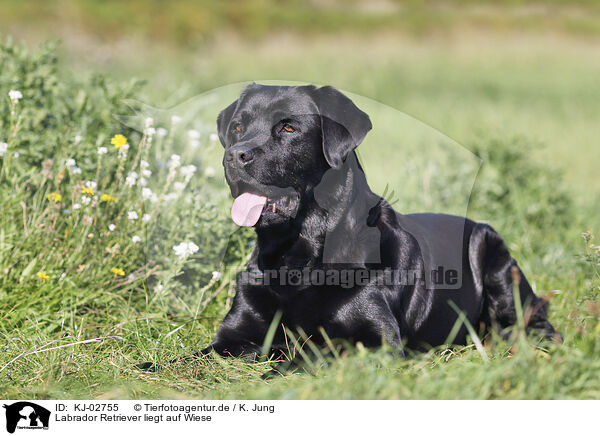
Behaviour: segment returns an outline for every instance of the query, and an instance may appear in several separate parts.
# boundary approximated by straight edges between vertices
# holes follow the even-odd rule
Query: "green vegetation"
[[[64,0],[43,3],[29,0],[5,0],[3,4],[3,14],[0,18],[0,26],[12,32],[50,30],[56,32],[66,28],[74,34],[81,31],[109,41],[127,35],[192,46],[208,42],[225,32],[256,40],[277,32],[292,32],[304,35],[349,34],[366,36],[383,32],[399,32],[420,36],[428,34],[447,35],[464,28],[491,29],[502,31],[558,31],[575,35],[598,35],[600,31],[598,16],[600,12],[597,2],[590,0],[560,1],[503,0],[469,1],[435,0],[420,1],[381,0],[377,1],[359,0],[306,1],[300,0],[237,0],[224,2],[177,0],[167,2],[156,0],[150,3],[143,0],[118,1]]]
[[[565,13],[546,16],[529,3],[509,1],[480,8],[473,2],[460,11],[440,6],[425,10],[415,2],[402,3],[403,13],[364,13],[360,2],[332,3],[314,18],[311,7],[289,2],[265,15],[269,2],[195,4],[171,2],[159,27],[155,8],[145,9],[147,2],[62,2],[38,4],[6,1],[0,23],[5,32],[20,21],[40,32],[29,39],[52,36],[52,28],[68,22],[105,42],[90,41],[78,47],[66,33],[59,63],[53,45],[31,51],[11,42],[0,44],[0,144],[0,207],[0,396],[7,398],[529,398],[600,398],[600,260],[598,210],[597,102],[600,90],[594,2],[552,5]],[[252,232],[236,230],[225,212],[231,203],[218,166],[221,148],[212,137],[216,113],[231,97],[231,89],[212,100],[201,97],[180,106],[184,100],[227,83],[278,78],[328,84],[384,102],[429,124],[480,156],[482,165],[469,201],[468,216],[492,224],[504,237],[537,292],[551,298],[551,320],[566,338],[563,346],[530,343],[518,334],[510,345],[493,338],[485,347],[488,363],[473,346],[435,350],[406,359],[395,359],[384,350],[364,350],[361,346],[325,364],[315,360],[313,373],[260,380],[270,363],[251,364],[235,359],[192,359],[170,364],[161,373],[141,373],[133,365],[143,361],[166,362],[174,357],[190,355],[211,339],[231,302],[234,269],[244,264],[252,247]],[[473,168],[448,166],[441,179],[431,184],[429,204],[412,195],[426,175],[414,151],[432,139],[446,145],[450,139],[405,115],[395,124],[390,110],[362,100],[374,118],[374,130],[360,150],[371,182],[380,193],[395,174],[383,155],[399,156],[398,143],[416,169],[403,191],[395,184],[398,211],[458,209]],[[132,33],[140,41],[112,50],[112,42]],[[223,31],[253,38],[250,44],[237,39],[220,41]],[[269,36],[280,29],[310,36],[286,36],[275,42]],[[16,103],[8,97],[9,90],[19,90],[23,97]],[[350,23],[360,38],[339,31]],[[435,29],[452,36],[447,42],[437,39]],[[117,137],[120,133],[128,142],[127,157]],[[528,35],[505,34],[523,25]],[[154,125],[146,127],[145,116],[152,116]],[[397,28],[403,36],[387,33]]]

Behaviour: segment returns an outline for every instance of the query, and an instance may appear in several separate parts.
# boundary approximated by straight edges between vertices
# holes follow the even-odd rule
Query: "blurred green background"
[[[33,46],[49,39],[60,40],[64,70],[80,74],[105,73],[121,78],[137,77],[149,81],[144,93],[148,103],[164,107],[173,106],[201,92],[233,82],[274,79],[328,84],[380,101],[425,122],[471,149],[481,138],[508,134],[525,138],[527,142],[543,144],[534,150],[535,158],[564,169],[566,181],[582,194],[581,198],[594,201],[600,182],[597,165],[600,158],[598,142],[598,98],[600,94],[600,3],[593,1],[437,1],[351,0],[301,1],[297,0],[205,1],[72,1],[1,0],[0,33]]]

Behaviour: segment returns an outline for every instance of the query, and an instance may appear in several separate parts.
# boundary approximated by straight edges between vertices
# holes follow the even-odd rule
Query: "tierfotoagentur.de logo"
[[[43,407],[31,402],[21,401],[8,405],[4,405],[6,416],[6,429],[10,434],[14,433],[16,429],[25,429],[29,430],[36,429],[42,429],[47,430],[49,426],[50,411]]]

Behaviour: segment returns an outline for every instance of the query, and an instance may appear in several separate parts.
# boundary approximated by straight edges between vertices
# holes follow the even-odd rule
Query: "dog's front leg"
[[[243,286],[239,286],[230,311],[225,317],[215,337],[209,346],[196,353],[197,356],[207,356],[213,351],[222,356],[245,357],[252,361],[256,361],[260,355],[265,337],[273,314],[265,313],[265,309],[257,305],[250,295],[254,291]]]

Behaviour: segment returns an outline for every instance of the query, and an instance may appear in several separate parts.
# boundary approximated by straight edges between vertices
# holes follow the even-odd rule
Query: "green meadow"
[[[0,22],[0,396],[13,399],[220,398],[293,399],[600,399],[600,339],[600,195],[598,124],[600,89],[600,12],[593,2],[553,3],[556,12],[550,15],[543,4],[525,2],[465,3],[461,9],[443,2],[424,7],[414,2],[381,2],[379,10],[362,2],[334,2],[316,11],[299,3],[248,2],[239,7],[177,1],[167,12],[141,2],[69,2],[35,8],[32,2],[5,2]],[[329,84],[346,92],[372,117],[374,128],[358,151],[373,189],[391,199],[399,212],[431,211],[464,214],[498,229],[538,294],[550,299],[550,320],[564,336],[564,345],[533,342],[517,326],[509,342],[488,336],[483,347],[443,347],[398,360],[385,350],[368,350],[359,345],[339,355],[305,357],[307,371],[264,380],[259,377],[273,365],[268,356],[260,363],[218,358],[182,359],[153,374],[136,370],[134,364],[146,361],[165,363],[178,356],[189,356],[210,342],[235,293],[235,272],[244,265],[253,248],[253,232],[235,227],[227,212],[232,202],[220,166],[222,148],[215,138],[217,113],[250,81]],[[163,13],[164,23],[153,21],[151,13]]]

